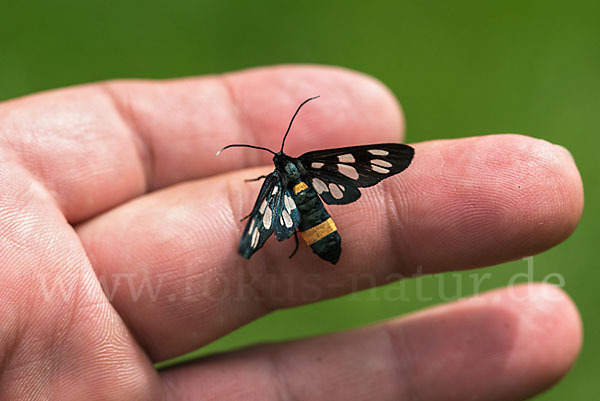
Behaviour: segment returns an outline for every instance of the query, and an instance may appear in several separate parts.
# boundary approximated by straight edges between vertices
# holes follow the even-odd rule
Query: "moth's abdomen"
[[[332,219],[329,217],[328,219],[313,227],[309,228],[304,231],[300,231],[301,236],[317,255],[335,265],[339,259],[341,252],[341,238]],[[325,210],[323,206],[321,207]]]
[[[312,248],[313,252],[323,259],[335,265],[339,259],[341,252],[341,238],[338,232],[335,224],[326,210],[316,192],[305,183],[301,181],[294,186],[293,190],[295,203],[301,215],[301,219],[298,229],[306,244]]]

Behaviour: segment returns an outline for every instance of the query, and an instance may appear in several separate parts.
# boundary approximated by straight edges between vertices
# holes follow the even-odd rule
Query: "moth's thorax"
[[[292,162],[289,162],[285,164],[285,170],[288,175],[292,180],[296,180],[300,178],[300,173],[296,165]]]
[[[298,166],[299,162],[295,159],[284,154],[280,152],[275,155],[273,159],[275,165],[278,170],[285,172],[288,178],[293,181],[298,180],[301,176],[300,170]]]

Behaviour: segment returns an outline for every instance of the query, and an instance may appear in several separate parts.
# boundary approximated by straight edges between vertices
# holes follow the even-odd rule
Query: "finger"
[[[535,139],[511,134],[417,144],[414,162],[406,171],[373,188],[364,189],[361,200],[343,207],[328,207],[344,240],[341,261],[334,267],[319,259],[305,246],[301,246],[297,256],[288,260],[293,244],[270,241],[248,261],[241,258],[236,251],[242,226],[238,221],[251,207],[259,185],[243,184],[244,178],[260,175],[261,171],[246,171],[180,185],[151,194],[122,206],[79,227],[78,233],[97,274],[104,283],[114,305],[153,359],[161,360],[192,350],[272,310],[312,302],[421,273],[427,273],[494,264],[537,253],[554,245],[568,236],[577,224],[582,208],[581,181],[572,159],[563,148]]]
[[[364,329],[278,345],[263,346],[210,359],[197,364],[172,369],[161,373],[168,400],[193,400],[200,392],[215,400],[271,400],[292,399],[300,401],[419,400],[423,401],[482,400],[523,400],[541,392],[556,383],[568,370],[577,356],[581,343],[581,322],[577,311],[566,294],[554,287],[525,285],[493,292]]]
[[[317,148],[367,142],[398,141],[402,137],[403,121],[397,102],[388,90],[373,79],[361,74],[338,68],[310,66],[283,66],[256,69],[224,75],[157,82],[143,81],[118,81],[52,91],[0,104],[0,141],[5,151],[3,158],[20,163],[48,189],[69,221],[80,221],[148,191],[188,179],[203,177],[235,169],[269,162],[270,155],[265,152],[232,150],[215,159],[216,151],[227,144],[241,142],[278,149],[292,114],[304,99],[320,93],[321,98],[306,105],[295,122],[285,150],[292,154]]]
[[[38,400],[42,399],[79,400],[100,399],[106,401],[132,399],[157,400],[157,375],[151,364],[103,293],[78,237],[42,186],[32,180],[29,173],[5,160],[0,171],[0,347],[0,400]]]

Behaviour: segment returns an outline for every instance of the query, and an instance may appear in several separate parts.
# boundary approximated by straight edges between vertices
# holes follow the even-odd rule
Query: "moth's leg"
[[[256,181],[263,179],[264,179],[268,176],[266,175],[262,175],[256,178],[250,179],[246,179],[243,181],[247,182],[251,182]]]
[[[294,256],[297,251],[299,247],[299,243],[297,233],[297,231],[294,231],[295,244],[295,248],[291,255],[289,257],[290,259]]]
[[[241,219],[240,218],[240,222],[242,222],[251,216],[252,213],[251,213],[247,215]]]

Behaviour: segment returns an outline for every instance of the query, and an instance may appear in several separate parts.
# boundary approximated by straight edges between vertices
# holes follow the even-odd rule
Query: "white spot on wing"
[[[340,155],[338,156],[338,160],[341,162],[347,163],[351,163],[355,162],[355,159],[353,155],[351,154],[343,154],[345,155]]]
[[[385,150],[375,149],[372,149],[368,150],[368,152],[374,155],[379,156],[386,156],[390,153],[389,152]]]
[[[291,228],[293,224],[293,222],[289,213],[285,210],[283,210],[281,216],[283,220],[283,222],[287,228]]]
[[[329,185],[329,189],[331,194],[335,199],[339,199],[343,198],[343,194],[344,195],[342,190],[338,185],[334,183],[330,183]]]
[[[375,160],[371,160],[371,162],[372,164],[380,166],[386,168],[392,167],[392,163],[389,162],[384,160],[378,159],[373,159]]]
[[[284,196],[284,201],[285,207],[290,214],[296,207],[295,203],[291,197],[287,195]]]
[[[279,188],[280,187],[276,186],[273,188],[272,194],[270,195],[274,195],[278,192]]]
[[[355,180],[359,178],[359,175],[356,169],[352,166],[344,164],[338,164],[337,166],[340,173],[350,178]]]
[[[258,228],[259,227],[255,227],[254,231],[252,235],[251,242],[251,246],[252,248],[256,248],[258,244],[260,235]]]
[[[372,164],[371,165],[371,169],[376,172],[383,174],[386,174],[390,172],[388,169]]]
[[[329,191],[328,190],[326,184],[321,180],[317,178],[312,179],[312,183],[313,187],[318,194]]]
[[[266,228],[264,229],[268,229],[271,227],[272,221],[272,211],[270,207],[267,207],[263,216],[262,222],[263,220],[263,226]]]
[[[254,217],[251,221],[250,225],[248,229],[248,233],[249,235],[251,234],[253,229],[254,229],[255,224],[255,220]]]
[[[321,168],[324,164],[325,163],[319,162],[313,162],[312,164],[311,162],[311,167],[317,169]]]
[[[267,206],[267,201],[265,198],[261,204],[259,208],[259,212],[262,214],[264,213]]]

